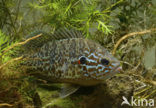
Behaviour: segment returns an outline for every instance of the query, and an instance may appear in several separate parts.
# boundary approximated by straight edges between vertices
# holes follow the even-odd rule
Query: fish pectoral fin
[[[63,84],[61,88],[60,97],[63,98],[64,98],[72,94],[78,90],[80,86],[71,84]]]

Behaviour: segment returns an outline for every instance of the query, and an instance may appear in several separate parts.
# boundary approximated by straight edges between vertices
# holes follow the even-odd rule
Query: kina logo
[[[130,103],[128,100],[125,96],[122,96],[123,102],[122,101],[121,106],[125,105],[134,106],[150,106],[148,107],[154,106],[154,99],[147,99],[138,97],[137,99],[132,96],[131,97]]]

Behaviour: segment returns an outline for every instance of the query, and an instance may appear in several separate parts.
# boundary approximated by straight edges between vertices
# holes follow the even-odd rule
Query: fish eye
[[[109,60],[108,60],[104,58],[105,59],[101,59],[101,64],[104,65],[108,65],[109,64]]]
[[[79,64],[85,64],[87,60],[86,61],[86,57],[80,57]]]

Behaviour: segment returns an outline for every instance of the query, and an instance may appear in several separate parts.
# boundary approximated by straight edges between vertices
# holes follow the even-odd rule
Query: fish
[[[32,75],[45,80],[48,81],[55,82],[64,83],[60,96],[63,98],[73,93],[79,89],[79,87],[84,86],[93,86],[99,84],[115,75],[116,73],[120,72],[122,68],[120,64],[120,61],[115,58],[109,51],[98,43],[92,40],[88,39],[86,39],[82,33],[80,31],[72,29],[63,28],[58,30],[52,34],[51,34],[40,32],[34,33],[37,34],[42,33],[43,37],[42,38],[42,35],[40,39],[32,40],[25,45],[23,49],[29,49],[25,52],[30,52],[32,53],[28,53],[23,56],[29,59],[24,63],[29,67],[29,68],[33,70]],[[34,36],[34,34],[32,35],[27,37],[29,38],[33,36]]]

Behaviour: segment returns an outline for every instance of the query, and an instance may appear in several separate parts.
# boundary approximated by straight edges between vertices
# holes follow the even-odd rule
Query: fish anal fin
[[[63,84],[61,88],[60,97],[60,98],[64,98],[72,94],[78,90],[80,86],[71,84]]]

